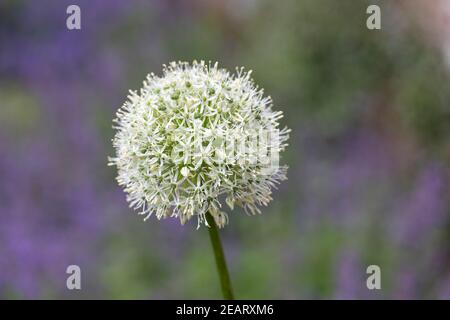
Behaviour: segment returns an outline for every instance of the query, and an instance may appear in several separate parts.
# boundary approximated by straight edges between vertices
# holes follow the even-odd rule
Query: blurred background
[[[130,89],[138,89],[148,72],[161,73],[162,64],[175,60],[213,60],[232,71],[238,65],[254,70],[254,79],[273,97],[277,109],[285,111],[283,123],[292,129],[290,145],[280,160],[290,166],[287,182],[282,183],[269,207],[259,216],[249,217],[237,210],[230,215],[231,223],[221,232],[237,299],[377,299],[450,298],[450,90],[450,0],[405,0],[401,1],[351,0],[215,0],[101,1],[97,0],[27,1],[0,0],[0,297],[8,299],[37,298],[211,299],[222,298],[206,228],[196,229],[196,220],[182,228],[175,219],[144,221],[126,205],[125,196],[115,181],[115,168],[107,167],[107,157],[112,155],[112,119]],[[66,30],[66,7],[72,3],[81,6],[81,30]],[[82,274],[82,290],[66,290],[67,265],[80,265]],[[371,264],[380,265],[382,290],[366,289],[366,267]],[[366,9],[371,3],[381,6],[381,30],[366,29]]]

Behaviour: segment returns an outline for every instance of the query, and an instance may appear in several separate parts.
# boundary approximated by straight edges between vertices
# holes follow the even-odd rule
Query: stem
[[[234,298],[233,292],[229,275],[221,242],[215,221],[214,220],[210,213],[206,213],[206,218],[209,225],[209,228],[208,228],[212,246],[214,252],[217,269],[220,279],[222,292],[224,299],[229,300],[233,300]]]

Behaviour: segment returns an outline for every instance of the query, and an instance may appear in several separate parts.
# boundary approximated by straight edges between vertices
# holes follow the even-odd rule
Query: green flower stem
[[[206,218],[209,225],[208,229],[215,257],[218,273],[220,278],[221,286],[222,291],[224,299],[229,300],[233,300],[234,298],[233,292],[229,275],[221,242],[216,224],[213,218],[210,213],[206,213]]]

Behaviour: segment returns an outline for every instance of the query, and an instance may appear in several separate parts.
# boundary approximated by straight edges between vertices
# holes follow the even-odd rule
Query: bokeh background
[[[195,221],[182,228],[175,219],[145,221],[127,207],[124,193],[116,186],[115,169],[107,166],[107,157],[112,155],[112,120],[118,107],[123,103],[129,89],[138,89],[148,72],[160,73],[162,64],[175,60],[212,60],[231,70],[240,65],[253,70],[256,81],[273,97],[277,108],[285,112],[283,124],[292,128],[290,146],[281,159],[290,166],[288,180],[281,185],[269,207],[259,216],[249,217],[237,210],[230,215],[231,223],[221,232],[237,297],[249,299],[375,299],[450,298],[450,134],[450,0],[365,1],[361,0],[216,0],[102,1],[98,0],[40,1],[0,0],[0,298],[13,298],[212,299],[222,297],[206,228],[197,229]],[[66,266],[78,264],[82,271],[82,291],[71,291],[66,289]],[[382,30],[372,32],[366,28],[367,5],[378,4],[382,11]],[[382,290],[366,289],[366,266],[373,264],[381,266]],[[67,5],[80,5],[82,30],[66,30]]]

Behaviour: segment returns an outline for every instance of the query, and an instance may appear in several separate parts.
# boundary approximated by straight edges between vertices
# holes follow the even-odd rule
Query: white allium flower
[[[283,113],[272,111],[272,98],[263,96],[263,90],[258,88],[250,77],[251,72],[244,72],[242,68],[234,75],[214,65],[195,62],[191,64],[184,62],[172,63],[164,68],[163,77],[149,74],[140,92],[130,91],[129,100],[117,111],[117,131],[113,141],[117,156],[110,158],[110,164],[118,167],[117,181],[125,190],[130,207],[141,210],[146,219],[153,213],[158,219],[171,216],[178,217],[183,224],[196,214],[199,224],[207,225],[205,214],[209,211],[220,228],[228,222],[227,214],[221,210],[223,202],[233,209],[235,205],[242,206],[248,214],[260,213],[259,205],[267,205],[271,200],[271,188],[280,181],[286,179],[286,166],[278,166],[278,153],[286,148],[289,129],[278,130],[278,122]]]

